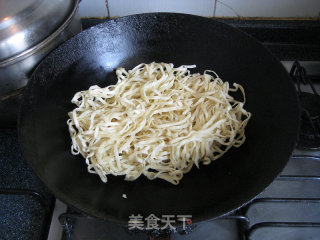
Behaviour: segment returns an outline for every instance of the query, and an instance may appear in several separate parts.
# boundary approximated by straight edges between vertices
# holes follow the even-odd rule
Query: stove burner
[[[316,150],[320,149],[320,97],[309,78],[307,78],[306,71],[298,62],[294,62],[294,63],[290,71],[290,75],[296,83],[298,90],[298,95],[300,100],[301,108],[301,122],[300,133],[297,147],[304,149]],[[305,85],[309,85],[314,93],[301,92],[301,82]]]

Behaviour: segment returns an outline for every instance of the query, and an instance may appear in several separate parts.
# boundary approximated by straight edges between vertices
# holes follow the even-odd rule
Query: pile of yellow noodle
[[[189,172],[194,164],[199,167],[200,162],[207,164],[220,157],[232,146],[239,147],[245,140],[245,127],[251,115],[243,107],[245,103],[244,89],[237,83],[230,87],[228,82],[223,82],[215,72],[207,70],[202,74],[191,74],[188,69],[196,66],[182,66],[175,68],[173,64],[155,62],[148,64],[141,64],[128,71],[123,68],[117,68],[116,73],[118,80],[117,84],[102,88],[98,86],[92,86],[87,90],[76,93],[71,102],[78,106],[68,114],[69,116],[68,124],[72,142],[72,153],[82,155],[86,160],[89,172],[98,174],[103,182],[107,182],[107,175],[124,175],[126,180],[135,180],[142,174],[151,179],[160,178],[177,185],[185,173]],[[239,91],[243,94],[244,102],[237,101],[228,93]]]

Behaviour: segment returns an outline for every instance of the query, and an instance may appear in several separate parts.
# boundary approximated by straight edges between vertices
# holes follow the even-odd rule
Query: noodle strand
[[[194,164],[199,168],[201,162],[206,165],[220,157],[233,146],[239,147],[245,142],[245,128],[251,116],[243,107],[246,101],[244,89],[241,85],[234,83],[231,88],[228,82],[223,82],[215,72],[207,70],[202,74],[191,74],[189,69],[197,67],[193,65],[185,65],[175,68],[173,64],[153,62],[149,64],[141,64],[128,71],[123,68],[117,68],[116,73],[118,80],[117,84],[102,88],[98,86],[91,86],[88,90],[79,92],[74,95],[72,101],[77,107],[67,115],[71,118],[67,122],[72,142],[71,150],[72,154],[81,154],[86,160],[89,172],[98,174],[103,182],[107,182],[107,176],[111,174],[116,176],[124,175],[126,180],[134,180],[143,175],[150,179],[160,178],[177,185],[185,173],[189,172]],[[228,93],[240,91],[243,96],[243,101],[238,101]]]

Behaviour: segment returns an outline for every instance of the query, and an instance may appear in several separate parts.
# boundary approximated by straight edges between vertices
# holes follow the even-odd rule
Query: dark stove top
[[[48,233],[54,201],[53,197],[38,178],[29,167],[24,160],[17,136],[17,131],[14,129],[2,129],[0,132],[0,239],[42,239],[46,237]]]
[[[231,239],[276,239],[299,239],[319,239],[320,233],[320,184],[320,150],[314,150],[296,149],[290,161],[280,176],[261,194],[250,204],[231,215],[219,219],[191,225],[184,231],[170,233],[170,239]],[[52,240],[73,239],[155,239],[159,236],[157,232],[128,231],[127,228],[86,216],[68,207],[53,197],[25,162],[21,152],[15,128],[4,128],[0,132],[0,239],[47,239]],[[247,21],[219,20],[242,30],[255,37],[260,41],[275,55],[281,60],[287,60],[283,63],[289,72],[294,60],[298,60],[306,69],[307,75],[320,85],[320,24],[316,21]],[[100,19],[83,19],[84,29],[104,21]],[[310,88],[305,85],[301,85],[302,91],[310,92]]]

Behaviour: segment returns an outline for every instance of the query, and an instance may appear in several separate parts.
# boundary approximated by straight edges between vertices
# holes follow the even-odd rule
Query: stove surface
[[[215,239],[223,240],[266,239],[320,239],[320,149],[295,149],[289,162],[279,177],[262,193],[253,201],[245,207],[229,216],[218,219],[190,225],[185,231],[178,231],[170,234],[170,238],[166,235],[161,239],[204,239],[208,240]],[[89,217],[69,207],[60,201],[54,198],[25,162],[18,141],[16,129],[1,129],[0,135],[0,239],[47,239],[51,240],[112,239],[159,239],[159,232],[128,231],[127,227],[119,226],[112,223]],[[305,68],[307,74],[314,84],[316,91],[320,94],[320,47],[319,42],[320,30],[318,21],[263,21],[223,20],[219,20],[248,33],[259,41],[279,59],[294,60],[298,59],[301,66]],[[85,29],[106,20],[96,19],[85,19],[82,24]],[[307,84],[300,84],[302,92],[313,93],[312,88]],[[295,61],[281,61],[285,68],[290,71]]]

